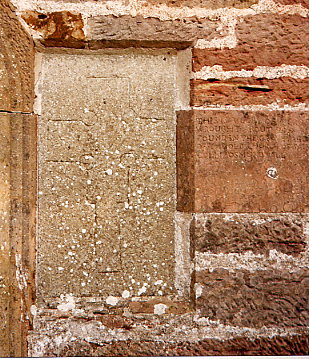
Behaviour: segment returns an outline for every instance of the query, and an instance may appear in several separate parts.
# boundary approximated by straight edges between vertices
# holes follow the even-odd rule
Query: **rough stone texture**
[[[0,6],[0,110],[13,111],[19,111],[30,112],[32,109],[34,94],[33,88],[34,74],[33,68],[34,64],[34,50],[32,41],[22,28],[14,12],[12,6],[8,0],[2,0]]]
[[[173,220],[175,208],[175,124],[174,117],[176,56],[164,52],[155,54],[143,52],[128,54],[120,52],[113,55],[43,55],[42,97],[42,119],[39,131],[40,138],[39,157],[39,196],[38,298],[40,302],[50,297],[68,293],[80,296],[122,295],[125,290],[128,295],[164,295],[173,292],[174,270],[174,225]]]
[[[295,5],[299,4],[307,8],[309,8],[309,1],[307,0],[275,0],[281,4],[286,5]]]
[[[59,356],[65,357],[74,356],[108,356],[117,357],[130,356],[134,357],[161,356],[201,356],[246,355],[250,356],[255,355],[304,355],[308,354],[309,348],[309,342],[308,335],[304,335],[263,337],[254,339],[243,337],[225,340],[210,339],[206,339],[196,342],[190,342],[186,341],[171,343],[148,341],[120,341],[98,345],[92,343],[82,342],[73,342],[60,349],[48,348],[45,353],[46,357]]]
[[[38,31],[41,35],[43,39],[42,41],[45,46],[68,47],[72,47],[83,48],[85,39],[84,30],[84,23],[81,14],[74,14],[67,11],[48,13],[47,14],[34,11],[27,11],[22,14],[22,18],[24,19],[31,29]]]
[[[283,104],[293,104],[309,102],[309,96],[307,90],[309,83],[309,79],[305,79],[301,80],[288,78],[272,79],[274,80],[249,78],[245,79],[241,78],[234,78],[230,80],[218,80],[214,78],[209,80],[191,80],[191,106],[204,106],[217,104],[220,105],[253,105],[260,104],[264,105],[276,102]]]
[[[129,309],[133,314],[142,313],[147,313],[152,314],[156,313],[156,310],[160,311],[160,306],[164,305],[164,309],[162,310],[162,314],[183,314],[187,312],[191,312],[193,310],[193,306],[191,305],[190,301],[186,302],[173,301],[167,298],[158,298],[153,300],[145,301],[132,301],[129,305]],[[155,307],[158,306],[158,309]]]
[[[166,5],[172,7],[186,7],[193,8],[198,7],[215,9],[220,8],[230,7],[241,8],[245,8],[257,3],[259,0],[146,0],[138,0],[141,4],[145,6],[149,6],[149,4],[154,5]]]
[[[201,295],[197,300],[197,308],[201,310],[201,314],[212,320],[219,320],[222,324],[249,327],[275,326],[284,327],[306,327],[308,324],[308,317],[309,273],[308,269],[301,269],[293,273],[273,270],[274,271],[258,271],[252,272],[245,270],[236,270],[232,272],[224,269],[218,269],[211,272],[206,270],[201,272],[196,272],[196,281],[204,286]]]
[[[195,206],[195,185],[194,187],[195,179],[195,126],[191,116],[191,112],[180,111],[178,114],[176,131],[177,141],[176,161],[177,167],[177,210],[185,212],[192,212]]]
[[[10,259],[9,255],[10,251],[10,235],[9,231],[10,223],[9,217],[10,209],[10,140],[10,122],[8,114],[0,114],[1,133],[0,138],[0,194],[1,198],[0,207],[0,230],[1,234],[0,253],[0,322],[0,328],[1,332],[0,339],[0,356],[3,357],[10,356],[9,339],[9,329],[10,314],[9,310],[10,292]]]
[[[36,133],[35,118],[31,115],[0,113],[1,134],[0,141],[0,193],[1,197],[0,208],[0,228],[1,232],[0,255],[1,262],[0,271],[0,315],[1,321],[0,356],[23,356],[27,354],[26,343],[26,337],[30,324],[28,319],[30,306],[33,302],[34,264],[34,255],[35,245],[34,241],[35,217],[35,193],[36,187],[35,182],[36,176],[35,165],[36,155],[35,150],[36,144],[35,139]]]
[[[229,216],[218,214],[210,214],[208,215],[197,215],[194,222],[191,226],[191,237],[195,244],[196,250],[201,252],[224,253],[242,253],[246,251],[251,251],[257,254],[268,254],[270,250],[276,249],[276,250],[286,254],[297,256],[306,249],[306,239],[304,231],[304,227],[305,217],[300,215],[239,215],[237,214]]]
[[[226,30],[222,31],[222,29],[220,34],[216,31],[218,26],[218,22],[207,19],[198,19],[194,17],[190,18],[162,21],[157,18],[144,18],[141,16],[131,17],[133,16],[123,16],[119,17],[111,16],[100,16],[90,18],[88,23],[89,31],[90,47],[107,47],[115,44],[125,46],[125,47],[134,45],[138,46],[155,47],[174,47],[183,48],[192,45],[195,40],[199,38],[206,38],[210,40],[216,37],[221,37],[226,34]]]
[[[308,42],[308,30],[307,19],[297,15],[288,15],[282,16],[271,14],[259,14],[261,15],[248,16],[238,23],[236,28],[237,44],[236,48],[212,49],[193,49],[193,71],[198,71],[204,66],[222,65],[225,70],[242,69],[252,70],[257,66],[278,66],[282,64],[295,65],[309,65],[309,58],[306,45]]]
[[[178,162],[178,178],[185,188],[180,191],[194,197],[187,200],[178,189],[178,210],[201,212],[304,212],[306,207],[307,179],[306,175],[307,159],[307,144],[308,114],[304,112],[262,111],[227,111],[209,110],[207,111],[198,111],[180,112],[178,118],[179,132],[191,121],[194,131],[184,139],[178,136],[177,147],[182,148],[188,147],[188,152],[192,154],[192,140],[194,144],[194,155],[189,157],[193,164],[188,163],[186,155],[179,155]],[[187,166],[194,166],[194,182],[187,174]],[[190,210],[188,203],[192,206]]]

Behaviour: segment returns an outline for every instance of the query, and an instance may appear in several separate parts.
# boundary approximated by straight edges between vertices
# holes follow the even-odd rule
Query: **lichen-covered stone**
[[[175,159],[175,133],[174,111],[175,93],[174,80],[176,57],[173,53],[165,51],[157,53],[130,53],[118,52],[108,55],[43,55],[42,97],[42,118],[39,130],[40,137],[39,154],[39,201],[38,292],[39,302],[68,293],[78,296],[91,296],[102,297],[126,295],[130,296],[170,294],[174,291],[174,263]]]

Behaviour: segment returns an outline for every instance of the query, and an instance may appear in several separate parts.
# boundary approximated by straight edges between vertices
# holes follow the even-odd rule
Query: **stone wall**
[[[3,233],[1,276],[3,288],[10,282],[17,299],[9,310],[2,310],[4,322],[22,314],[23,326],[11,342],[27,348],[29,356],[282,355],[308,354],[308,219],[306,202],[308,153],[308,52],[308,2],[304,0],[187,0],[183,1],[155,0],[92,1],[74,0],[11,0],[15,8],[6,2],[0,15],[1,75],[0,101],[4,130],[0,145],[12,152],[3,151],[2,198],[0,210],[5,220],[0,226]],[[18,135],[12,137],[17,119],[22,125],[23,148],[14,156]],[[7,345],[9,332],[4,330],[0,340],[2,355],[18,355]],[[145,206],[141,209],[137,198],[128,200],[138,186],[151,190],[142,197]],[[125,184],[113,177],[118,170],[107,168],[107,164],[134,171],[120,176]],[[104,229],[88,231],[91,223],[108,227],[108,238],[103,247]],[[168,170],[162,170],[150,161],[168,158]],[[74,210],[73,195],[85,201],[86,206]],[[35,193],[36,173],[35,152],[38,156],[39,190]],[[4,290],[0,303],[4,307],[11,293]],[[15,208],[14,195],[23,206],[22,215]],[[33,64],[34,50],[30,36],[34,40],[36,54],[35,85]],[[33,228],[38,199],[38,226],[35,234]],[[144,211],[151,216],[146,221],[134,210]],[[38,116],[38,146],[35,137],[35,116]],[[20,36],[8,41],[17,25]],[[114,150],[102,160],[100,150]],[[158,195],[170,200],[165,208]],[[159,178],[152,188],[152,172]],[[13,229],[20,219],[19,232]],[[35,284],[33,280],[34,266],[37,271]],[[130,176],[136,172],[137,181]]]

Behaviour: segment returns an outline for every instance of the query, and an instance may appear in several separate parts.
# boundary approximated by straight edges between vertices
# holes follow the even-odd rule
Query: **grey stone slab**
[[[174,264],[175,160],[175,108],[176,92],[175,88],[176,56],[161,52],[157,54],[138,53],[101,55],[43,54],[41,86],[42,90],[42,114],[39,127],[39,214],[38,273],[39,301],[69,293],[78,296],[120,295],[125,289],[132,295],[162,295],[173,293]]]

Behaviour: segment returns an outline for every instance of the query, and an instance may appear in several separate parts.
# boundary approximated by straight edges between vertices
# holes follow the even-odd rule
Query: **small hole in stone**
[[[47,17],[47,15],[43,14],[39,14],[38,17],[40,19],[46,19]]]

